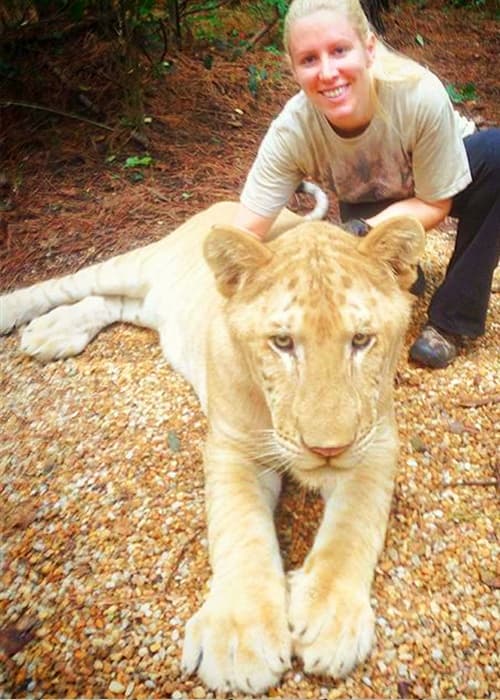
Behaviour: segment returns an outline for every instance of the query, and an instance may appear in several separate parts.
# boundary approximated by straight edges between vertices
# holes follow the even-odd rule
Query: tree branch
[[[492,394],[477,398],[469,398],[465,397],[457,400],[457,405],[464,407],[475,407],[487,405],[491,403],[495,404],[500,402],[500,394]]]
[[[5,108],[13,106],[46,112],[54,114],[67,118],[75,119],[109,131],[113,131],[113,128],[107,125],[76,114],[40,105],[14,100],[0,100],[0,108]]]

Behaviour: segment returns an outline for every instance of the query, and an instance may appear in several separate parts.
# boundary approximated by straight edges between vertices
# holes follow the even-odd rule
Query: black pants
[[[493,274],[499,259],[500,249],[500,129],[496,128],[475,133],[465,138],[464,142],[472,175],[472,182],[453,198],[450,216],[458,218],[454,252],[448,264],[444,280],[433,296],[428,311],[429,320],[432,325],[452,334],[476,337],[484,332]],[[340,213],[343,221],[352,218],[368,218],[378,213],[389,205],[391,201],[352,204],[340,201]]]

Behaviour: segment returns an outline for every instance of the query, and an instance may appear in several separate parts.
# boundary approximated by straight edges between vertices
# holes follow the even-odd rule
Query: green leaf
[[[416,34],[415,39],[416,43],[420,46],[422,47],[426,44],[425,43],[424,39],[421,34]]]
[[[154,163],[154,159],[148,155],[143,156],[136,156],[128,157],[125,162],[124,165],[125,168],[131,168],[146,167],[150,166]]]
[[[138,13],[140,17],[145,17],[151,14],[151,12],[154,6],[154,0],[143,0],[139,3],[138,8]]]
[[[446,90],[451,100],[455,103],[459,103],[463,102],[463,99],[461,95],[458,91],[453,84],[450,84],[446,86]]]
[[[465,84],[462,88],[462,94],[464,98],[465,101],[473,100],[477,98],[477,94],[476,89],[474,83],[470,82]]]
[[[267,72],[264,68],[260,69],[254,65],[250,65],[248,68],[249,77],[248,78],[248,88],[251,94],[255,97],[257,96],[259,87],[261,81],[267,79]]]
[[[450,84],[446,85],[446,89],[450,98],[454,103],[459,104],[468,101],[472,100],[477,99],[477,94],[476,89],[474,83],[469,82],[461,86],[457,86]]]
[[[276,56],[282,56],[283,53],[276,45],[272,44],[265,47],[264,46],[264,51]]]

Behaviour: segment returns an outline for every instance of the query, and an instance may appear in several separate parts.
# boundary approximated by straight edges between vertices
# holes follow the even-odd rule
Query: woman
[[[499,254],[500,210],[500,128],[476,133],[474,124],[455,113],[444,87],[436,76],[413,61],[390,50],[373,33],[358,0],[292,0],[285,20],[284,43],[295,79],[302,90],[289,101],[267,132],[243,189],[235,224],[262,239],[303,178],[327,180],[339,198],[341,217],[347,229],[360,236],[387,218],[402,214],[415,216],[429,230],[449,215],[458,218],[456,245],[443,282],[435,293],[428,311],[428,322],[409,352],[412,359],[430,367],[444,367],[454,360],[461,337],[476,337],[484,333],[492,278]]]

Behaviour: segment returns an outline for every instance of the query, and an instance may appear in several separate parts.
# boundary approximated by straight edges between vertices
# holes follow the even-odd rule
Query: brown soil
[[[125,158],[145,152],[120,124],[119,104],[109,49],[91,34],[81,34],[56,47],[48,43],[18,56],[19,79],[4,80],[5,97],[72,113],[82,112],[76,96],[82,94],[90,99],[96,114],[88,110],[83,116],[115,127],[114,133],[81,121],[26,107],[3,108],[1,142],[5,155],[0,201],[8,211],[0,212],[0,271],[3,287],[47,276],[154,240],[194,212],[220,198],[236,198],[266,127],[295,87],[282,60],[263,50],[252,51],[231,62],[227,52],[197,45],[184,54],[171,57],[172,69],[159,79],[147,79],[145,113],[152,119],[146,130],[148,152],[154,159],[154,166],[133,171],[124,169]],[[460,106],[482,126],[500,123],[499,87],[494,62],[500,48],[499,23],[466,10],[443,10],[440,2],[400,3],[386,19],[388,43],[432,67],[445,82],[460,86],[473,82],[478,99]],[[256,99],[248,88],[250,66],[268,74],[259,84]],[[204,68],[204,59],[209,52],[214,60],[211,69]],[[418,35],[423,39],[423,47],[415,41]]]

